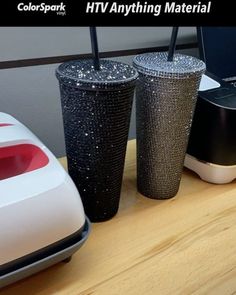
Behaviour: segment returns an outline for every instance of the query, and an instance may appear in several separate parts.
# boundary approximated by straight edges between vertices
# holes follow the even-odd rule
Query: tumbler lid
[[[56,71],[56,75],[59,81],[65,84],[70,84],[70,86],[79,88],[92,90],[103,89],[113,89],[117,87],[128,87],[133,85],[138,76],[136,69],[132,66],[125,64],[125,63],[108,60],[100,60],[100,70],[94,70],[94,64],[92,59],[83,60],[79,60],[66,62],[62,64],[58,67]]]
[[[168,53],[166,52],[156,52],[151,53],[147,53],[138,55],[134,57],[133,64],[134,66],[140,73],[148,75],[166,78],[175,78],[179,79],[188,77],[195,74],[199,72],[202,73],[205,71],[206,67],[204,62],[199,59],[194,57],[181,54],[174,54],[173,61],[167,61]]]

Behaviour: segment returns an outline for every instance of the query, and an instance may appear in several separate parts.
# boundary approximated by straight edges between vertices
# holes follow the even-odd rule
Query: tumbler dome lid
[[[205,63],[199,59],[191,56],[180,54],[174,54],[173,61],[167,61],[168,52],[153,52],[151,53],[147,53],[138,55],[134,57],[133,62],[134,67],[141,73],[143,74],[160,77],[167,78],[185,78],[197,72],[204,72],[206,68]]]
[[[75,87],[84,88],[88,88],[92,90],[100,89],[104,89],[119,86],[121,88],[122,84],[127,85],[127,83],[132,82],[136,80],[138,76],[136,69],[132,66],[128,65],[124,63],[110,60],[100,60],[100,70],[94,70],[94,64],[92,59],[84,59],[80,60],[66,62],[62,64],[57,68],[56,73],[57,78],[63,83],[68,84]]]

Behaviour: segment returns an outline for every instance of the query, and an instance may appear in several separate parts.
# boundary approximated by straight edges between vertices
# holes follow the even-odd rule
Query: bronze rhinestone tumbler
[[[127,142],[128,136],[130,117],[135,85],[138,74],[136,70],[131,66],[118,62],[107,60],[101,60],[100,65],[100,70],[95,70],[93,64],[93,60],[81,60],[77,61],[67,62],[59,66],[56,72],[56,75],[60,83],[61,100],[64,124],[64,128],[68,166],[68,170],[80,193],[86,213],[91,221],[95,222],[107,220],[114,216],[118,210]]]
[[[134,65],[137,69],[139,73],[139,80],[137,84],[136,97],[137,139],[137,181],[138,191],[145,196],[156,199],[165,199],[173,197],[177,194],[179,187],[189,135],[201,77],[205,70],[205,63],[196,58],[180,54],[175,54],[173,61],[167,61],[167,52],[160,53],[149,53],[139,55],[134,58]]]

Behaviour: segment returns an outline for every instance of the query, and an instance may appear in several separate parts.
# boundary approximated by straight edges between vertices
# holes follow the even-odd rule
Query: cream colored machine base
[[[188,154],[186,154],[184,165],[187,168],[193,171],[199,175],[202,180],[212,183],[217,184],[224,184],[232,182],[236,177],[236,165],[228,166],[219,165],[211,163],[204,162],[197,159],[193,157]]]

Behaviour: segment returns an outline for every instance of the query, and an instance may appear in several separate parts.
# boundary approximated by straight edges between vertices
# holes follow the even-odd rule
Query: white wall
[[[38,27],[0,27],[0,61],[34,58],[40,57],[86,53],[90,52],[90,46],[89,29],[86,27],[44,27],[46,28]],[[168,44],[171,32],[171,27],[98,27],[97,31],[99,42],[99,47],[101,51],[107,51],[127,49],[161,46]],[[179,30],[179,40],[183,43],[187,43],[195,40],[195,27],[185,27]]]
[[[54,74],[55,68],[59,65],[48,65],[0,70],[0,111],[9,113],[15,116],[34,131],[48,147],[58,156],[62,156],[65,154],[64,145],[63,126],[62,122],[60,100],[58,84]],[[89,29],[76,27],[70,28],[6,28],[0,27],[0,61],[34,58],[62,55],[85,53],[90,52]],[[114,28],[108,27],[106,28],[98,28],[98,36],[101,51],[110,51],[123,49],[142,48],[167,45],[170,37],[171,28],[161,27],[116,27]],[[179,43],[186,43],[196,41],[195,28],[186,28],[180,29]],[[133,113],[131,123],[130,138],[135,137],[135,118]],[[122,57],[117,59],[125,62],[132,63],[132,57]],[[197,50],[187,50],[186,54],[197,55]]]

